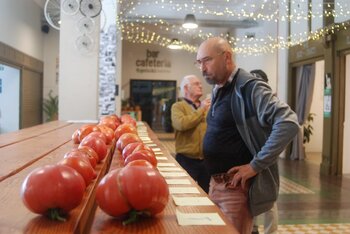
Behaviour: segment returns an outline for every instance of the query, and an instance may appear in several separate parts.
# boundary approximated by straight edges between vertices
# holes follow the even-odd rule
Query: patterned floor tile
[[[350,223],[340,223],[338,224],[301,224],[283,225],[279,225],[278,228],[278,233],[281,234],[350,234]],[[263,227],[261,224],[259,227],[259,233],[264,233]]]
[[[311,190],[286,178],[282,176],[280,176],[280,194],[313,194],[315,193]]]

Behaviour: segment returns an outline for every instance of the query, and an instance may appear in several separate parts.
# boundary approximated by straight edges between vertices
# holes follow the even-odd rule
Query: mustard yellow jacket
[[[206,116],[207,112],[202,108],[195,109],[188,103],[184,99],[173,104],[171,110],[171,118],[173,127],[175,130],[175,145],[176,153],[180,153],[185,155],[191,158],[198,159],[203,159],[203,140],[207,125],[206,122]]]

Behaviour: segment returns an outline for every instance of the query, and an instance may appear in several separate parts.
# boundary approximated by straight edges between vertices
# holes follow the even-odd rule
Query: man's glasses
[[[209,63],[214,60],[214,58],[219,56],[225,53],[225,51],[223,51],[218,54],[212,57],[210,56],[204,57],[203,59],[195,61],[194,65],[198,68],[201,69],[202,69],[203,65],[207,65]]]

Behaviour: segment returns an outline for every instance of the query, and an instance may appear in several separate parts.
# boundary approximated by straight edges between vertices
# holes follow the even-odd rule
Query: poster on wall
[[[332,99],[331,96],[332,92],[331,77],[330,73],[328,73],[325,75],[324,90],[324,117],[326,118],[330,118],[331,114],[331,103]]]
[[[116,111],[116,104],[115,99],[118,94],[118,90],[115,89],[118,88],[118,84],[116,84],[116,70],[117,62],[116,64],[117,42],[117,28],[115,20],[116,18],[116,8],[115,4],[111,1],[103,1],[104,17],[100,18],[106,22],[101,23],[100,38],[99,66],[99,116],[114,114]]]

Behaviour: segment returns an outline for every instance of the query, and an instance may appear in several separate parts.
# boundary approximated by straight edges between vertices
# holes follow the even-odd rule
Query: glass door
[[[176,81],[150,80],[131,80],[130,91],[130,97],[134,105],[138,105],[141,107],[142,115],[142,121],[147,122],[153,131],[172,131],[171,123],[170,118],[170,110],[171,106],[176,100]]]
[[[19,129],[20,125],[20,70],[0,63],[0,134],[3,133],[15,131]]]

